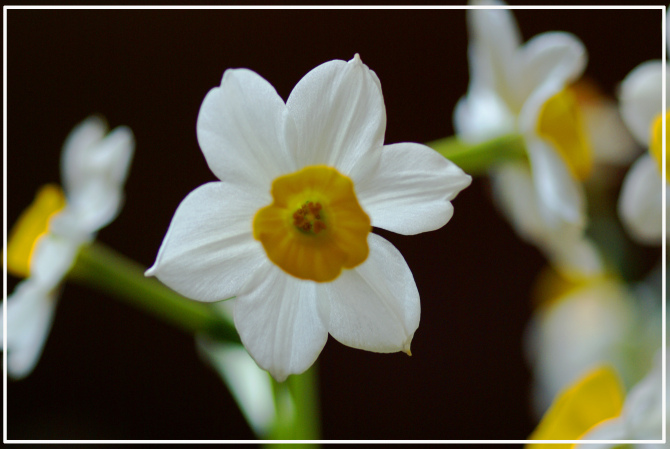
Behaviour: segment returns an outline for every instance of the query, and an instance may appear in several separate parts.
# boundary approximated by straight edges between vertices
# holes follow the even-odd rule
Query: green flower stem
[[[294,400],[296,411],[294,426],[299,432],[298,439],[312,440],[319,439],[321,435],[318,392],[318,381],[317,364],[315,363],[311,368],[301,375],[295,376],[291,376],[287,379],[288,387]]]
[[[291,375],[285,382],[280,383],[273,380],[273,393],[275,398],[276,414],[277,418],[274,426],[267,438],[271,440],[318,440],[320,436],[320,420],[318,394],[317,366],[315,364],[304,373],[299,375]],[[274,447],[274,444],[269,444],[264,447]]]
[[[143,275],[146,268],[98,242],[95,242],[81,249],[75,265],[68,277],[74,281],[98,289],[141,309],[156,317],[176,326],[189,333],[204,333],[213,338],[222,341],[240,343],[239,337],[233,325],[228,321],[210,304],[198,302],[184,298],[162,284],[154,278],[148,278]]]
[[[496,138],[486,142],[475,144],[469,144],[462,141],[455,137],[449,137],[430,142],[426,144],[454,163],[467,173],[471,175],[484,175],[490,167],[503,161],[524,158],[526,157],[526,151],[523,139],[520,135],[511,134]]]

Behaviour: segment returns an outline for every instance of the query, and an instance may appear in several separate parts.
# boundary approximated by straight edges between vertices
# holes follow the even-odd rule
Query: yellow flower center
[[[591,173],[593,164],[591,147],[587,137],[581,112],[578,105],[577,96],[571,88],[567,88],[548,99],[540,110],[537,126],[537,132],[539,136],[551,142],[566,163],[572,174],[577,180],[585,180]]]
[[[624,401],[624,394],[622,385],[615,372],[610,367],[600,367],[589,372],[562,392],[558,394],[553,403],[529,438],[533,440],[574,440],[579,439],[595,426],[605,420],[620,416]],[[569,444],[561,445],[547,444],[547,449],[573,446]],[[533,449],[544,444],[532,444]]]
[[[47,232],[50,218],[65,207],[65,195],[58,185],[45,185],[38,192],[33,202],[20,216],[9,234],[7,246],[7,270],[15,276],[26,277],[30,274],[30,267],[31,261],[37,241]]]
[[[654,120],[651,129],[650,147],[649,152],[656,161],[659,172],[662,177],[662,165],[663,167],[662,158],[663,147],[662,130],[662,124],[664,119],[666,123],[666,133],[668,133],[670,131],[670,127],[668,127],[668,117],[670,114],[666,113],[667,114],[659,114]],[[668,161],[666,155],[666,182],[669,178],[667,165]],[[667,147],[667,134],[666,135],[666,149]]]
[[[336,279],[343,269],[352,269],[365,261],[369,252],[367,237],[371,229],[370,219],[360,206],[355,195],[353,181],[333,168],[325,166],[310,166],[293,173],[276,178],[272,184],[273,203],[259,210],[253,220],[253,237],[261,242],[269,259],[287,273],[301,279],[326,282]]]

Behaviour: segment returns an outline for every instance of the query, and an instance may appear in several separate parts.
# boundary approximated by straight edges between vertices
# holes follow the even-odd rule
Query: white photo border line
[[[667,240],[664,235],[667,235],[667,187],[662,183],[662,261],[662,306],[661,310],[662,316],[662,425],[662,443],[665,444],[667,436],[666,430],[667,403],[666,405],[667,392],[666,337],[666,303],[667,281],[666,277],[667,261]],[[663,5],[662,31],[662,113],[667,113],[666,95],[667,89],[667,40],[667,10]],[[662,119],[662,150],[661,163],[662,178],[667,184],[667,128],[666,124],[667,120]]]
[[[488,9],[531,10],[557,9],[562,10],[659,10],[663,11],[662,24],[663,41],[662,46],[662,110],[667,111],[666,96],[667,11],[665,5],[605,5],[601,6],[573,5],[542,6],[538,5],[425,5],[414,6],[406,5],[368,6],[356,5],[352,6],[342,5],[337,6],[319,5],[304,6],[298,5],[281,6],[275,5],[264,6],[228,5],[211,6],[203,5],[186,6],[180,5],[110,5],[106,6],[88,5],[32,5],[26,6],[4,5],[3,11],[3,249],[7,247],[7,47],[7,10],[53,10],[57,9],[78,10],[217,10],[225,9],[240,10],[387,10],[447,10]],[[196,443],[200,444],[243,443],[253,444],[262,443],[368,443],[408,443],[431,444],[439,443],[460,444],[521,444],[525,443],[538,444],[554,443],[585,444],[666,444],[666,374],[666,294],[667,288],[666,271],[667,241],[662,237],[662,440],[459,440],[204,440],[7,440],[7,353],[6,349],[7,335],[7,288],[6,251],[3,251],[3,326],[2,330],[3,368],[3,443],[59,444],[66,443],[70,444],[145,443]],[[667,175],[666,120],[662,120],[662,178],[667,179]],[[662,229],[667,230],[666,189],[662,188]]]

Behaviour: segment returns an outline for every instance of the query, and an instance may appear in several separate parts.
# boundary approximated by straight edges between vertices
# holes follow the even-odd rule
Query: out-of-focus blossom
[[[485,141],[505,134],[522,134],[526,146],[528,160],[504,163],[492,170],[495,198],[521,237],[541,248],[555,265],[567,275],[576,276],[598,274],[602,269],[601,257],[583,232],[586,224],[586,203],[581,182],[590,175],[593,164],[592,148],[577,97],[570,85],[580,77],[586,64],[586,49],[574,35],[561,32],[542,33],[522,45],[519,30],[510,11],[501,9],[477,9],[468,11],[470,34],[469,54],[470,82],[467,95],[460,100],[454,112],[454,122],[459,138],[474,143]]]
[[[626,124],[640,144],[649,150],[637,159],[625,177],[622,187],[618,205],[619,215],[629,234],[639,242],[647,244],[659,244],[664,234],[662,227],[663,189],[666,193],[666,208],[670,199],[667,180],[662,177],[662,123],[667,121],[667,112],[662,111],[662,86],[663,78],[661,61],[648,61],[635,68],[622,82],[620,94],[620,108]],[[669,98],[666,90],[666,103]]]
[[[632,136],[624,124],[618,104],[614,99],[607,96],[602,92],[597,84],[588,78],[582,78],[576,82],[570,85],[569,89],[574,93],[581,113],[592,150],[594,165],[594,175],[597,174],[598,166],[603,165],[621,166],[629,164],[639,152],[639,148]]]
[[[525,339],[526,352],[534,374],[533,395],[534,409],[539,416],[545,411],[557,393],[582,375],[585,371],[602,364],[613,366],[622,375],[626,386],[637,382],[650,366],[654,350],[660,339],[660,330],[657,323],[651,323],[647,312],[640,308],[623,282],[613,277],[596,277],[575,282],[569,282],[552,271],[546,271],[538,280],[537,295],[540,302],[526,332]]]
[[[624,401],[624,390],[616,373],[612,368],[605,365],[594,367],[583,374],[573,383],[561,391],[530,437],[531,440],[573,440],[580,439],[597,423],[617,417],[621,412]],[[560,445],[546,444],[529,444],[525,447],[549,449],[553,447],[570,448],[570,444]]]
[[[653,367],[646,377],[637,384],[626,394],[616,372],[609,366],[600,366],[586,372],[559,393],[529,439],[563,440],[661,440],[663,423],[662,404],[662,360],[660,351],[656,356]],[[607,449],[619,446],[615,443],[585,443],[572,446],[580,449],[594,448]],[[644,443],[635,446],[642,447],[660,448],[666,445]],[[534,444],[526,446],[534,447],[539,446]]]
[[[208,183],[191,192],[178,207],[154,265],[146,271],[183,295],[201,301],[216,301],[234,296],[234,321],[243,343],[258,365],[281,381],[312,366],[330,334],[347,346],[378,352],[410,351],[410,344],[420,319],[419,296],[412,274],[400,253],[386,240],[370,232],[372,225],[408,235],[442,228],[454,213],[451,201],[472,179],[427,146],[411,143],[384,145],[386,114],[379,78],[356,55],[350,62],[333,60],[314,68],[295,86],[286,104],[268,82],[250,70],[226,70],[220,87],[211,90],[203,102],[197,122],[198,140],[209,166],[222,182]]]
[[[633,387],[626,397],[621,413],[613,419],[597,421],[581,439],[590,440],[662,440],[663,419],[662,410],[663,406],[662,381],[662,355],[660,350],[656,355],[653,367],[646,377]],[[666,446],[660,443],[639,445],[640,447],[661,448]],[[597,444],[598,448],[611,448],[616,444]],[[578,447],[582,449],[594,446],[583,444]],[[670,398],[666,390],[666,403]],[[670,422],[666,416],[666,425]]]
[[[7,367],[9,375],[17,379],[28,375],[37,363],[50,329],[61,283],[75,261],[80,248],[94,239],[98,230],[111,222],[117,215],[122,205],[124,184],[134,149],[133,133],[127,127],[118,127],[108,134],[106,124],[98,117],[91,117],[80,124],[70,133],[64,145],[61,162],[63,188],[49,184],[39,191],[34,202],[20,217],[9,236],[7,250],[7,269],[9,273],[25,278],[8,298],[7,309]]]

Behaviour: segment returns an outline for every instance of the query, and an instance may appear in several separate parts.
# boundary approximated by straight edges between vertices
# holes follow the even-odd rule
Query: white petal
[[[260,243],[252,238],[252,220],[256,211],[265,204],[255,196],[228,183],[214,182],[198,187],[183,200],[176,211],[153,266],[145,274],[155,276],[168,286],[183,295],[201,301],[216,301],[235,296],[257,268],[267,259]]]
[[[296,167],[287,146],[292,145],[295,131],[285,104],[272,85],[256,73],[246,69],[230,69],[225,72],[220,86],[209,91],[202,103],[197,122],[197,131],[198,141],[209,166],[212,171],[219,179],[236,184],[257,194],[269,193],[272,180],[281,175],[295,171]]]
[[[33,279],[28,279],[19,284],[7,300],[7,369],[10,376],[16,379],[22,378],[31,373],[38,361],[52,325],[57,298],[53,292]]]
[[[556,228],[567,222],[576,226],[584,226],[586,218],[584,191],[580,183],[573,178],[567,166],[556,150],[547,142],[534,136],[526,136],[526,143],[532,170],[532,174],[542,217],[548,226]]]
[[[468,24],[470,28],[471,38],[476,41],[485,43],[487,47],[491,49],[491,54],[498,54],[501,59],[511,56],[521,44],[521,37],[518,25],[511,10],[507,9],[469,9],[467,14]],[[475,5],[486,6],[486,5],[497,6],[503,6],[506,4],[500,1],[490,0],[492,1],[479,1],[471,2]]]
[[[566,225],[557,232],[548,234],[539,244],[540,247],[556,268],[565,278],[579,280],[585,277],[596,276],[600,275],[604,273],[604,264],[596,245],[584,235],[583,230],[574,226]]]
[[[122,207],[124,196],[120,186],[112,186],[102,180],[98,181],[94,181],[87,185],[83,191],[67,204],[68,215],[73,218],[72,224],[79,230],[84,233],[94,233],[114,220],[118,215]],[[71,232],[64,231],[70,235]]]
[[[587,59],[586,50],[580,40],[571,34],[562,32],[545,32],[531,39],[516,53],[512,65],[513,69],[509,82],[516,98],[524,102],[535,92],[542,89],[546,84],[564,86],[577,79],[585,68]]]
[[[593,153],[594,160],[598,163],[606,163],[624,165],[631,163],[635,155],[639,152],[639,148],[622,120],[617,103],[609,99],[603,98],[593,103],[580,103],[580,107]]]
[[[580,438],[586,440],[621,440],[630,439],[626,428],[625,421],[620,418],[614,418],[603,421],[588,431],[588,432]],[[588,444],[579,444],[575,445],[575,448],[586,449],[608,449],[619,446],[617,444],[609,443],[590,443]]]
[[[104,125],[98,120],[94,118],[86,121],[73,132],[74,136],[67,143],[62,157],[63,181],[69,209],[78,216],[79,226],[89,232],[94,232],[111,222],[117,215],[121,206],[123,195],[122,191],[134,150],[134,136],[128,127],[117,127],[104,138],[99,136],[100,131],[105,131]]]
[[[489,89],[479,88],[471,83],[467,96],[460,99],[454,111],[454,127],[459,137],[466,142],[475,143],[487,141],[516,131],[516,119],[501,98]]]
[[[38,240],[31,261],[30,272],[33,279],[49,288],[55,288],[63,279],[74,263],[81,245],[85,241],[57,235],[52,233],[48,233]]]
[[[414,143],[400,143],[383,147],[380,160],[374,172],[368,174],[362,179],[354,179],[357,196],[363,208],[371,217],[373,226],[379,227],[401,234],[414,234],[435,230],[445,225],[453,214],[453,207],[450,202],[463,189],[471,183],[471,177],[467,175],[457,166],[426,146]]]
[[[513,68],[514,55],[521,44],[521,38],[518,26],[511,11],[506,9],[472,9],[467,12],[470,40],[468,51],[469,55],[471,83],[483,87],[491,88],[508,104],[516,104],[520,100],[514,98],[514,94],[510,89],[510,78]],[[499,5],[503,3],[491,1],[492,2],[477,2],[477,4],[488,5]],[[471,84],[471,91],[475,87]]]
[[[377,155],[383,144],[386,121],[385,107],[378,77],[356,56],[349,62],[337,60],[327,62],[313,69],[300,80],[291,93],[287,102],[287,106],[299,132],[299,142],[296,148],[296,159],[300,166],[324,164],[336,168],[345,175],[349,175],[360,160],[366,163],[371,163],[371,159]]]
[[[535,377],[539,387],[535,400],[539,409],[546,409],[559,391],[574,382],[587,370],[599,364],[607,363],[613,366],[625,381],[630,379],[631,371],[638,368],[630,365],[629,361],[621,350],[630,340],[636,328],[635,304],[622,284],[611,281],[594,281],[568,292],[540,309],[533,319],[533,324],[526,336],[529,359],[533,361]]]
[[[663,420],[662,413],[663,405],[662,401],[663,397],[662,390],[662,349],[659,349],[656,354],[653,366],[647,375],[633,387],[627,396],[622,414],[625,418],[627,422],[627,426],[630,430],[632,434],[632,439],[641,439],[658,440],[662,439],[662,432]]]
[[[663,185],[657,165],[649,154],[645,153],[634,163],[624,179],[622,186],[618,204],[619,215],[629,234],[641,243],[652,244],[660,244],[662,235],[662,193]]]
[[[81,169],[82,161],[86,159],[86,153],[103,139],[107,131],[107,126],[101,118],[96,116],[91,116],[75,127],[66,138],[61,155],[61,172],[62,182],[66,190],[72,190],[72,185],[79,185],[86,176],[86,172]]]
[[[644,146],[648,146],[653,121],[662,110],[662,84],[663,80],[662,69],[662,61],[648,61],[641,64],[628,74],[621,84],[619,96],[621,113],[626,124],[636,139]]]
[[[408,352],[414,334],[419,325],[420,313],[419,294],[410,269],[400,253],[392,244],[381,237],[370,233],[368,240],[370,251],[368,258],[362,265],[351,270],[344,270],[338,279],[330,283],[318,285],[319,299],[330,303],[330,318],[328,329],[331,335],[340,342],[351,347],[384,353],[403,351]]]
[[[238,404],[247,421],[257,436],[266,436],[275,420],[275,406],[271,379],[267,373],[259,368],[244,348],[238,345],[220,343],[201,337],[196,339],[197,347],[202,356],[206,358],[209,362],[220,375]]]
[[[584,235],[582,227],[566,223],[556,227],[548,227],[541,214],[537,196],[530,171],[525,164],[517,163],[508,163],[497,167],[491,178],[493,182],[493,192],[496,203],[509,220],[517,233],[527,242],[540,248],[558,270],[567,277],[579,277],[596,275],[602,272],[603,267],[601,258],[596,248]]]
[[[541,216],[537,202],[537,197],[529,167],[523,163],[512,162],[499,165],[492,171],[491,178],[495,203],[508,219],[517,233],[526,241],[535,244],[542,236],[546,227]]]
[[[317,298],[316,285],[313,281],[302,281],[287,274],[268,261],[257,269],[253,276],[239,293],[234,304],[234,322],[244,345],[252,357],[260,367],[270,372],[277,381],[283,381],[291,374],[299,374],[305,371],[314,363],[326,342],[328,333],[323,320],[327,321],[327,308],[320,307],[317,302],[324,299]]]

